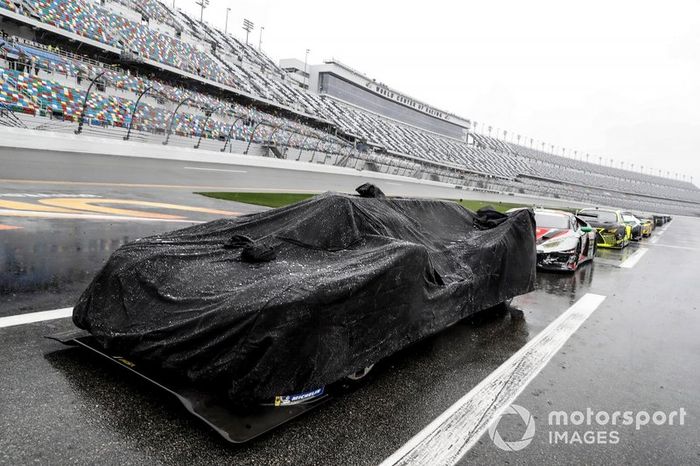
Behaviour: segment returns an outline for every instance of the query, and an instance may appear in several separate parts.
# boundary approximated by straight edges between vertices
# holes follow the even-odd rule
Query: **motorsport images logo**
[[[536,429],[534,419],[527,409],[518,405],[512,404],[502,412],[498,418],[494,420],[488,430],[489,435],[491,439],[497,447],[505,451],[518,451],[527,447],[532,441],[534,437]],[[498,425],[502,417],[507,415],[519,415],[526,427],[521,439],[514,441],[505,441],[501,436],[497,430]]]
[[[637,411],[614,411],[594,410],[589,407],[585,410],[575,411],[568,413],[564,411],[551,411],[548,416],[548,444],[553,445],[559,444],[576,445],[591,445],[610,444],[614,445],[620,443],[621,437],[620,427],[633,428],[637,431],[654,426],[684,426],[687,412],[684,408],[668,412],[658,411],[651,413],[645,410]],[[512,404],[501,413],[488,428],[489,435],[495,446],[502,450],[512,452],[519,451],[525,448],[532,442],[536,430],[534,418],[526,408],[518,405]],[[524,432],[519,440],[505,441],[498,431],[498,426],[502,418],[509,415],[518,415],[525,426]]]

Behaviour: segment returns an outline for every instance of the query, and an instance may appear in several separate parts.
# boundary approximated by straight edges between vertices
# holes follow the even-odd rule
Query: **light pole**
[[[227,9],[226,7],[225,25],[225,34],[227,34],[228,22],[229,14],[231,10],[231,9],[229,6]]]
[[[262,37],[264,29],[265,29],[264,26],[261,26],[260,30],[259,39],[259,44],[258,49],[259,53],[261,51]]]
[[[206,130],[207,124],[213,113],[213,110],[209,108],[208,107],[205,111],[205,120],[201,130],[200,131],[199,137],[197,143],[194,147],[196,150],[200,147],[202,139]]]
[[[172,131],[172,128],[177,112],[182,105],[191,100],[189,96],[187,96],[182,100],[178,103],[170,119],[166,136],[166,138],[162,143],[163,145],[167,145]]]
[[[203,22],[203,15],[204,9],[208,7],[209,5],[210,0],[199,0],[195,2],[195,4],[200,6],[201,7],[200,18],[200,22]]]
[[[310,50],[311,49],[306,49],[305,53],[304,72],[304,83],[306,88],[308,89],[307,79],[308,77],[307,64],[308,66],[308,57]]]
[[[243,22],[243,27],[242,27],[246,32],[246,45],[248,45],[248,40],[250,32],[254,29],[254,23],[248,19],[244,19]]]
[[[149,85],[141,92],[136,101],[133,108],[129,122],[128,126],[127,135],[123,139],[129,141],[130,134],[133,126],[133,123],[137,109],[142,98],[145,94],[152,90],[152,85]]]
[[[90,83],[86,92],[82,105],[81,112],[79,120],[78,128],[75,132],[75,134],[81,134],[83,127],[85,114],[87,106],[88,99],[91,91],[97,80],[101,78],[108,71],[104,70],[97,75]]]

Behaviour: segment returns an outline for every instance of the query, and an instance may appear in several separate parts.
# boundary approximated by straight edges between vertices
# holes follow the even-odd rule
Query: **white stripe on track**
[[[618,266],[621,268],[633,268],[639,261],[648,251],[645,247],[644,249],[640,249],[631,255]]]
[[[381,464],[381,466],[400,465],[454,465],[474,446],[489,427],[539,373],[583,323],[600,305],[607,297],[588,293],[581,298],[487,377]]]
[[[222,169],[209,168],[199,167],[195,167],[185,166],[187,167],[183,167],[183,169],[193,170],[210,171],[220,172],[241,173],[248,173],[248,172],[244,170]]]
[[[92,214],[70,213],[45,212],[39,211],[29,211],[5,209],[0,209],[0,217],[44,218],[53,219],[88,220],[99,220],[118,221],[155,222],[178,223],[205,223],[202,221],[198,221],[183,219],[166,219],[142,217],[131,217],[112,215]]]
[[[62,308],[64,309],[59,309],[23,314],[0,318],[0,328],[2,328],[32,323],[65,318],[72,316],[73,308]]]

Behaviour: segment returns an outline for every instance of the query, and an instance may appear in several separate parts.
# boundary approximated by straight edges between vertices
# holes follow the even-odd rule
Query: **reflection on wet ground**
[[[183,224],[124,222],[113,223],[93,221],[70,222],[33,220],[22,222],[23,229],[1,232],[0,237],[0,316],[72,306],[79,295],[113,252],[122,245],[135,239],[187,226]]]

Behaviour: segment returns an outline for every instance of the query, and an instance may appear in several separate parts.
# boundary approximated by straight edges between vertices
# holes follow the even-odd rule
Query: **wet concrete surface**
[[[700,464],[700,396],[698,389],[700,375],[700,291],[696,285],[700,265],[700,240],[696,233],[700,223],[697,219],[677,218],[654,244],[645,239],[642,246],[650,249],[634,269],[624,270],[592,285],[593,291],[608,296],[604,303],[514,403],[526,408],[535,418],[537,431],[532,443],[519,452],[505,452],[495,447],[488,434],[465,457],[462,464],[477,462],[487,464],[517,463],[522,464],[561,462],[583,464]],[[641,427],[611,424],[601,415],[601,423],[594,419],[591,424],[562,426],[549,421],[551,411],[586,412],[589,408],[594,412],[632,411],[635,417],[641,411],[669,414],[677,411],[676,425],[649,425]],[[523,423],[518,416],[511,416],[497,429],[506,441],[519,440],[524,432]],[[684,425],[679,425],[681,407],[687,412]],[[589,440],[576,441],[576,433],[582,438]]]
[[[68,319],[0,329],[3,351],[0,417],[0,462],[8,463],[122,463],[202,464],[220,463],[247,464],[377,464],[483,379],[585,293],[593,291],[610,297],[517,401],[543,420],[550,409],[579,409],[589,406],[600,409],[671,409],[682,406],[691,413],[700,413],[696,388],[699,355],[695,336],[698,320],[695,305],[685,301],[688,291],[676,277],[675,284],[659,294],[658,281],[669,269],[667,260],[680,260],[687,251],[669,255],[661,246],[643,245],[652,249],[636,269],[625,270],[605,264],[589,263],[574,274],[539,274],[537,291],[517,299],[515,304],[525,312],[522,321],[503,314],[483,321],[462,323],[379,364],[365,384],[303,417],[245,446],[231,446],[191,416],[173,399],[116,367],[111,367],[85,351],[65,347],[42,336],[72,327]],[[612,456],[627,462],[645,462],[647,445],[667,446],[653,451],[657,459],[672,458],[683,464],[696,456],[697,418],[688,417],[688,427],[682,431],[651,430],[631,433],[620,448],[551,446],[543,439],[519,453],[500,452],[487,437],[464,460],[486,464],[510,462],[531,463],[543,457],[553,461],[599,463]],[[63,302],[60,290],[54,295],[60,303],[70,305],[68,295],[79,288],[83,275],[78,273]],[[679,269],[682,276],[697,270],[693,262]],[[519,433],[517,424],[511,426],[515,438]],[[503,423],[504,437],[508,436],[508,423]]]
[[[0,231],[0,317],[4,316],[71,306],[112,252],[124,244],[139,238],[189,226],[199,222],[213,220],[222,216],[199,212],[177,211],[140,206],[128,206],[145,214],[154,213],[175,214],[184,218],[175,222],[157,220],[151,221],[115,220],[55,219],[9,216],[0,214],[0,224],[13,226],[17,229]],[[0,199],[36,204],[37,199],[89,197],[93,200],[116,199],[157,202],[228,211],[243,214],[264,209],[260,207],[208,198],[194,193],[180,190],[107,188],[100,187],[48,189],[44,187],[28,190],[26,186],[4,183],[0,189]],[[11,196],[40,193],[43,197],[39,198]]]
[[[247,445],[231,446],[189,415],[177,402],[139,380],[79,349],[66,348],[41,336],[72,327],[68,319],[0,330],[0,340],[5,348],[11,348],[3,362],[2,407],[0,411],[0,428],[7,433],[0,442],[0,448],[7,460],[20,461],[94,463],[120,461],[138,463],[144,462],[206,464],[227,462],[237,464],[374,464],[380,461],[502,363],[586,290],[586,283],[592,279],[593,267],[586,267],[576,277],[558,276],[554,283],[542,284],[550,290],[567,288],[572,282],[577,284],[576,290],[554,295],[550,291],[536,292],[523,298],[517,303],[525,312],[525,319],[513,319],[507,314],[476,322],[462,323],[379,364],[363,385],[301,418]]]
[[[42,336],[71,328],[70,318],[0,329],[0,464],[85,464],[376,464],[387,457],[500,365],[588,291],[608,298],[515,402],[533,413],[538,430],[532,444],[518,452],[502,452],[485,435],[462,461],[483,464],[558,462],[563,463],[631,463],[698,464],[700,398],[697,388],[700,360],[697,275],[700,261],[699,219],[677,218],[657,241],[637,243],[622,251],[608,250],[573,274],[539,273],[536,292],[517,298],[514,304],[525,312],[522,320],[503,314],[459,324],[378,364],[365,383],[322,407],[246,445],[232,446],[190,415],[173,398],[83,350],[66,347]],[[0,317],[70,306],[115,247],[136,238],[181,227],[186,223],[39,219],[0,216],[0,224],[11,224],[22,228],[0,232]],[[621,429],[618,445],[550,445],[546,420],[551,410],[586,410],[671,410],[683,407],[688,413],[684,428]],[[31,186],[3,184],[0,192],[46,192],[140,199],[246,212],[258,208],[193,196],[192,190],[117,186]],[[520,438],[523,425],[504,418],[498,430],[506,440]],[[649,250],[633,269],[620,269],[618,265],[641,247]],[[189,221],[206,221],[213,216],[185,213]]]

